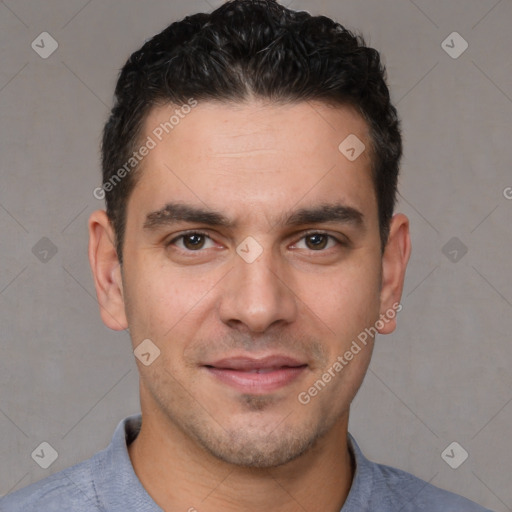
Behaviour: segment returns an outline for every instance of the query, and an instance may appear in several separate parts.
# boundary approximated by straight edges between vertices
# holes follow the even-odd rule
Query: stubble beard
[[[261,425],[249,423],[239,427],[233,426],[225,427],[207,415],[201,420],[191,414],[178,420],[179,428],[198,445],[210,455],[217,459],[232,465],[246,468],[263,469],[268,469],[284,465],[300,457],[313,449],[318,442],[332,429],[341,416],[327,418],[322,415],[311,415],[311,419],[304,420],[298,425],[290,424],[296,412],[292,407],[292,411],[284,412],[281,418],[262,428]],[[252,413],[260,413],[272,406],[268,397],[264,397],[252,395],[242,395],[242,400],[248,415]],[[324,417],[324,421],[318,421],[318,417]]]

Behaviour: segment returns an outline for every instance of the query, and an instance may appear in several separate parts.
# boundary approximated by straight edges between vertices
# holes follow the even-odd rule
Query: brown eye
[[[210,248],[214,246],[214,242],[206,233],[198,232],[188,232],[176,237],[169,242],[166,246],[175,246],[179,249],[184,252],[198,252],[202,249],[206,249]],[[208,246],[207,244],[211,244]]]
[[[196,233],[185,235],[183,237],[183,244],[187,249],[192,250],[201,249],[204,245],[205,239],[204,235]]]
[[[329,236],[324,234],[317,233],[315,234],[309,235],[305,237],[306,242],[306,246],[310,249],[315,250],[320,250],[324,249],[327,245]]]
[[[316,252],[326,252],[338,246],[340,248],[347,245],[334,236],[324,232],[311,232],[305,234],[294,246],[295,249],[303,249]]]

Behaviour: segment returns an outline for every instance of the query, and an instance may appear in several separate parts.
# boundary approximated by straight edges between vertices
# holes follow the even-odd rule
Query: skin
[[[400,301],[410,246],[408,218],[398,213],[392,219],[389,240],[382,255],[375,193],[370,174],[370,141],[366,123],[353,109],[308,102],[276,106],[253,99],[242,104],[201,102],[142,160],[142,172],[128,202],[122,269],[115,251],[113,230],[104,211],[93,212],[89,221],[90,239],[89,254],[104,324],[117,330],[129,327],[133,348],[148,338],[160,349],[160,356],[147,367],[136,359],[140,374],[140,395],[143,420],[140,434],[128,449],[136,474],[157,504],[166,511],[196,509],[200,512],[224,510],[279,511],[314,510],[339,511],[347,497],[353,477],[353,467],[347,441],[349,407],[365,376],[373,346],[370,342],[305,406],[296,397],[311,387],[361,333]],[[203,364],[236,354],[257,358],[276,353],[293,357],[308,365],[295,380],[271,392],[244,393],[218,380]],[[147,216],[172,201],[217,210],[230,219],[235,226],[212,227],[200,222],[181,222],[144,228]],[[298,209],[327,203],[341,203],[360,211],[363,223],[330,221],[288,226],[282,220]],[[337,148],[349,134],[355,134],[368,148],[352,163]],[[146,121],[143,140],[176,108],[162,105],[153,110]],[[235,250],[249,235],[257,241],[263,252],[249,264]],[[176,238],[186,230],[199,230],[207,234],[196,246]],[[383,335],[395,330],[395,319],[391,319],[378,331]],[[311,230],[336,237],[311,236]]]

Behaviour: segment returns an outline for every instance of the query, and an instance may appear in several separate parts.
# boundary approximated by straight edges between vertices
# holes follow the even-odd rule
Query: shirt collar
[[[370,510],[370,498],[372,494],[374,485],[374,463],[370,461],[365,457],[352,435],[348,432],[348,439],[349,449],[354,458],[355,464],[355,471],[350,491],[340,512],[365,512]]]
[[[92,475],[95,479],[97,487],[96,491],[102,506],[105,510],[116,512],[164,512],[153,500],[144,488],[134,471],[128,451],[128,446],[136,437],[139,433],[142,421],[141,413],[128,417],[121,421],[116,428],[111,442],[105,451],[97,475]]]

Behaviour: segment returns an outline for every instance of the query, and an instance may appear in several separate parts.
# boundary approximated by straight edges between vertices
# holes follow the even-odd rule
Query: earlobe
[[[406,269],[409,259],[411,251],[411,244],[409,232],[409,219],[403,214],[395,214],[392,219],[390,225],[390,234],[384,252],[382,259],[382,279],[380,297],[380,316],[382,328],[378,329],[380,334],[388,334],[394,331],[396,327],[396,314],[401,308],[400,301],[402,293]]]
[[[90,215],[89,222],[89,259],[94,280],[98,302],[100,306],[100,314],[105,325],[114,330],[123,330],[127,328],[127,321],[125,311],[120,265],[115,246],[115,236],[106,212],[102,210],[97,210]]]

